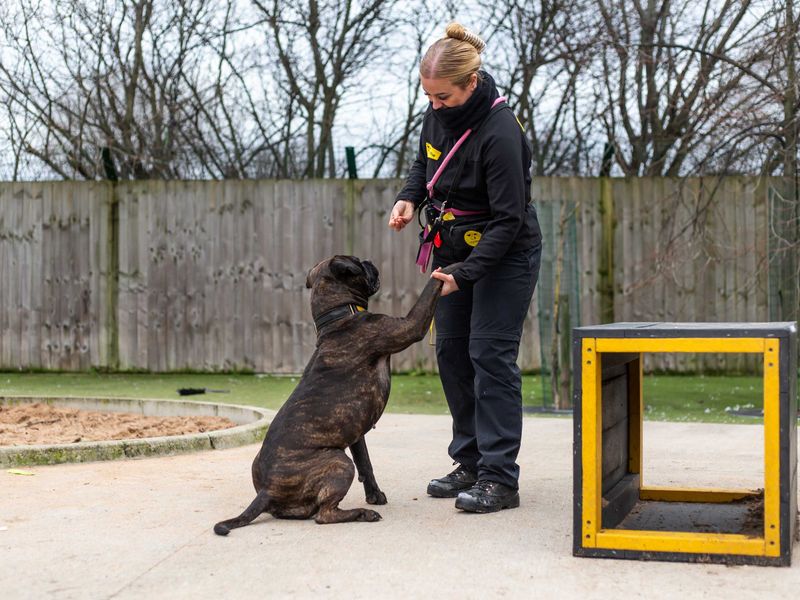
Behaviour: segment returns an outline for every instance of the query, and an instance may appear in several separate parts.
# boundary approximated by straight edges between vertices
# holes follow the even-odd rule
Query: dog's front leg
[[[374,476],[373,468],[370,460],[364,436],[349,447],[352,457],[357,469],[359,482],[363,482],[364,486],[367,503],[371,504],[380,505],[386,504],[387,500],[385,495],[379,488]]]
[[[381,334],[370,338],[370,351],[379,354],[393,354],[401,351],[423,338],[428,330],[434,314],[444,283],[438,279],[430,278],[413,306],[405,318],[401,318],[384,316],[381,321],[375,322],[374,329]],[[450,274],[463,264],[457,263],[441,269],[443,273]]]

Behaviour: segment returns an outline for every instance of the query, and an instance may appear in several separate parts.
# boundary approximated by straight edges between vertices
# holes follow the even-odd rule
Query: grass
[[[276,409],[283,403],[297,384],[298,378],[232,374],[128,374],[80,373],[30,373],[2,372],[0,376],[0,395],[59,396],[94,396],[170,399],[182,399],[251,405]],[[212,390],[225,390],[227,393],[212,393],[183,397],[176,392],[180,388],[206,388]]]
[[[298,377],[243,374],[113,374],[91,373],[34,373],[0,372],[0,395],[141,397],[179,400],[178,388],[187,387],[226,390],[228,393],[211,393],[185,397],[193,400],[252,405],[275,409],[280,407],[297,384]],[[646,375],[644,379],[645,415],[646,420],[739,423],[759,423],[761,417],[742,417],[731,414],[731,409],[761,409],[762,379],[758,376],[734,375],[694,376],[672,375]],[[394,375],[387,413],[447,414],[447,407],[437,375]],[[523,378],[523,403],[529,406],[542,406],[542,393],[541,377],[526,374]]]
[[[746,417],[735,415],[732,411],[743,409],[762,409],[763,380],[760,376],[732,375],[695,376],[675,375],[645,375],[643,387],[645,402],[645,419],[659,421],[715,422],[728,423],[758,423],[762,421],[761,417]]]
[[[299,376],[279,376],[240,374],[114,374],[92,373],[34,373],[0,372],[0,395],[49,396],[83,396],[142,397],[164,399],[182,399],[251,405],[274,409],[279,408],[288,397],[299,380]],[[387,408],[387,412],[433,414],[447,414],[447,407],[438,378],[433,375],[407,376],[399,375],[392,379],[392,393]],[[226,393],[211,393],[182,397],[176,392],[180,388],[206,388],[210,390],[226,390]],[[535,378],[529,377],[532,386]]]

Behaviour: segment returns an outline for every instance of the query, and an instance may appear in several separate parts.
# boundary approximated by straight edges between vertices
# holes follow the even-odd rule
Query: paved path
[[[742,567],[574,558],[571,554],[572,485],[571,480],[572,428],[570,420],[526,417],[522,456],[521,508],[490,515],[468,515],[454,510],[451,500],[429,499],[424,492],[427,480],[451,470],[445,451],[450,423],[446,416],[386,415],[368,439],[378,482],[390,498],[381,522],[318,526],[312,521],[277,521],[266,515],[224,539],[211,533],[214,522],[237,515],[253,497],[248,469],[258,446],[162,458],[32,468],[34,476],[13,475],[0,470],[0,596],[5,600],[24,598],[190,598],[194,600],[240,598],[600,598],[795,598],[800,590],[800,548],[796,544],[793,568]],[[647,423],[645,433],[648,482],[670,484],[758,486],[762,476],[761,426]],[[363,489],[356,483],[342,506],[363,506]]]

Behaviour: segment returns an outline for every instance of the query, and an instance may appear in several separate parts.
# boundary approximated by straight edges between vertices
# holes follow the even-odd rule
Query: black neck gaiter
[[[481,71],[482,79],[467,101],[460,106],[449,108],[442,108],[432,111],[433,115],[437,119],[448,134],[457,137],[469,128],[473,129],[483,121],[490,112],[492,104],[499,96],[494,80],[488,73]]]

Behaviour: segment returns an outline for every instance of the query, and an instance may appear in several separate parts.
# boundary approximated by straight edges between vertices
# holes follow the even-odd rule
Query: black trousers
[[[488,274],[476,283],[472,289],[455,292],[440,299],[435,315],[437,361],[442,385],[453,420],[453,436],[448,451],[453,460],[477,471],[480,479],[489,479],[518,489],[519,467],[516,461],[519,452],[522,429],[521,373],[516,363],[523,324],[538,277],[541,255],[541,243],[528,250],[509,254]],[[440,266],[434,256],[434,268]]]

